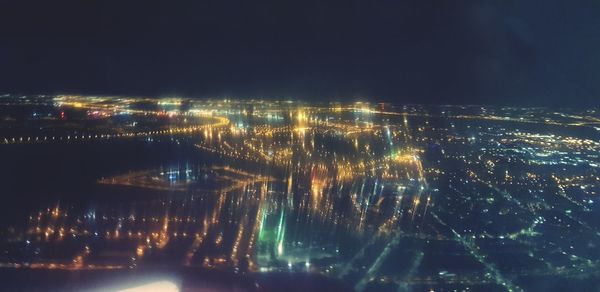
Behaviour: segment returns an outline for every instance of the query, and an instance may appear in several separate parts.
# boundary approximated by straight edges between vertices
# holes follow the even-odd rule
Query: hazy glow
[[[115,291],[124,292],[140,292],[144,291],[163,292],[176,292],[180,291],[176,284],[172,282],[168,281],[158,281],[160,282],[155,282],[146,284],[139,286],[134,287],[125,289],[117,290]]]

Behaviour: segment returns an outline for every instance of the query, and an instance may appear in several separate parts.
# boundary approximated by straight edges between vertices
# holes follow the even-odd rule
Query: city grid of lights
[[[600,188],[600,113],[594,109],[574,110],[550,110],[543,108],[396,105],[359,102],[345,103],[308,103],[296,101],[68,96],[4,96],[0,97],[0,149],[10,151],[48,147],[99,147],[127,144],[137,148],[178,147],[191,155],[176,161],[129,165],[127,171],[104,172],[92,182],[99,191],[119,193],[120,201],[96,199],[92,205],[65,198],[45,207],[33,204],[20,221],[4,234],[0,267],[7,269],[101,270],[135,269],[164,265],[232,271],[236,273],[303,272],[321,274],[343,281],[358,290],[389,285],[402,289],[419,288],[435,290],[446,287],[461,290],[490,287],[520,292],[533,283],[547,279],[597,279],[600,275],[600,221],[597,214]],[[110,152],[89,154],[110,156]]]

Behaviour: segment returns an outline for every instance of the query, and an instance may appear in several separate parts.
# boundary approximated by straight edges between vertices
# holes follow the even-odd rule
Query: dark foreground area
[[[29,270],[7,269],[0,270],[0,279],[3,291],[115,291],[139,288],[148,291],[159,288],[168,290],[169,287],[177,287],[182,291],[351,291],[350,287],[337,280],[314,274],[268,273],[257,275],[244,275],[213,270],[183,269],[145,269],[92,271],[92,270],[67,271],[61,270]]]

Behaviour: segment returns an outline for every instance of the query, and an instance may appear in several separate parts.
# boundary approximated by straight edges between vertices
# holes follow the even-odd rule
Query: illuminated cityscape
[[[481,106],[434,106],[360,102],[308,102],[287,100],[156,98],[55,95],[4,95],[0,97],[0,153],[2,161],[3,199],[12,202],[3,208],[0,266],[3,271],[53,270],[66,273],[85,271],[126,271],[168,267],[229,273],[246,277],[254,288],[268,287],[268,275],[305,274],[336,281],[344,289],[362,291],[528,291],[552,287],[600,287],[600,219],[598,210],[600,187],[600,112],[596,109],[561,109]]]

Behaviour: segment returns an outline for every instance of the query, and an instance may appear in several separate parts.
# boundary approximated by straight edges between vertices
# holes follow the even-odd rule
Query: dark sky
[[[542,105],[582,106],[600,104],[600,1],[539,0],[463,1],[350,1],[199,1],[195,4],[144,1],[20,1],[0,1],[0,93],[71,93],[157,96],[178,95],[204,97],[260,97],[347,100],[361,97],[401,103]]]

